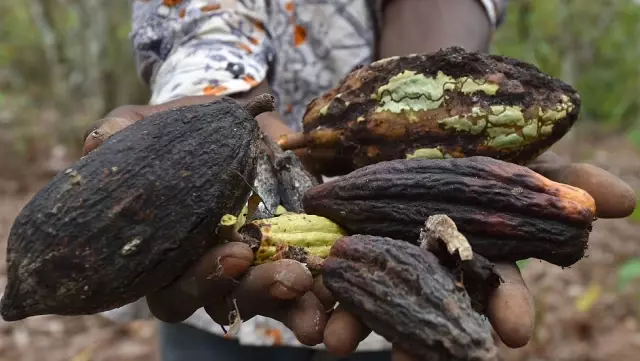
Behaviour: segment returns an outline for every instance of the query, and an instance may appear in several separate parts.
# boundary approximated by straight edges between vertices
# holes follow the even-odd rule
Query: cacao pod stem
[[[232,242],[236,242],[249,243],[242,236],[241,234],[236,231],[236,226],[238,223],[237,217],[229,214],[227,214],[222,217],[220,221],[218,233],[221,239],[227,241]]]
[[[298,133],[294,133],[280,136],[277,142],[280,147],[284,150],[292,150],[306,147],[308,142],[308,137],[305,133],[301,132],[296,132]]]
[[[450,217],[442,214],[436,214],[429,217],[420,233],[420,246],[430,251],[434,248],[438,248],[440,242],[445,244],[448,252],[452,255],[457,254],[461,261],[467,261],[473,259],[473,252],[471,246],[465,236],[459,232],[455,223]]]
[[[474,252],[467,238],[459,232],[455,223],[449,216],[442,214],[436,214],[429,217],[420,232],[419,242],[420,247],[435,254],[442,264],[453,271],[458,270],[461,282],[470,297],[473,308],[481,314],[485,314],[491,292],[504,281],[495,269],[495,265],[484,257]]]
[[[259,115],[266,112],[270,112],[275,110],[275,99],[272,94],[264,93],[259,95],[258,95],[248,101],[244,106],[245,110],[254,118]]]

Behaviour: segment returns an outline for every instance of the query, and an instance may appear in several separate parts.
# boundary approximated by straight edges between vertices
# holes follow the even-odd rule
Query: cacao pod
[[[468,52],[459,47],[449,47],[434,53],[418,54],[388,58],[358,68],[346,75],[338,86],[313,100],[308,106],[303,119],[303,132],[283,137],[278,141],[284,149],[307,148],[310,157],[318,164],[317,172],[329,176],[341,175],[366,165],[388,160],[419,157],[428,158],[454,158],[474,156],[486,156],[519,164],[526,164],[563,137],[577,120],[580,107],[580,97],[571,86],[542,72],[534,66],[512,58],[475,52]]]
[[[333,222],[326,218],[314,215],[291,213],[286,213],[276,217],[254,220],[240,227],[238,232],[245,242],[253,246],[256,254],[255,265],[283,258],[293,259],[303,263],[310,263],[319,262],[328,256],[329,252],[335,241],[346,234],[342,228]]]
[[[416,242],[425,219],[434,214],[443,214],[449,216],[468,240],[475,252],[494,262],[537,258],[563,267],[572,265],[583,257],[596,212],[594,199],[586,192],[578,188],[552,181],[526,167],[486,157],[477,156],[467,158],[394,160],[367,166],[310,189],[303,198],[305,212],[325,217],[337,223],[351,234],[365,234],[388,237]]]
[[[242,106],[229,97],[207,104],[187,106],[153,114],[116,133],[95,150],[56,176],[29,201],[15,220],[8,239],[7,262],[8,283],[2,298],[0,312],[5,320],[13,321],[40,314],[76,315],[97,313],[125,305],[169,284],[218,241],[215,232],[220,218],[227,213],[238,214],[248,198],[255,175],[260,136],[256,115],[273,109],[273,97],[264,94]]]
[[[440,264],[438,258],[432,253],[407,242],[388,238],[365,235],[354,235],[338,239],[322,266],[323,283],[343,308],[358,317],[372,330],[418,360],[449,361],[488,361],[497,359],[497,350],[494,344],[489,323],[472,308],[470,299],[449,270]]]

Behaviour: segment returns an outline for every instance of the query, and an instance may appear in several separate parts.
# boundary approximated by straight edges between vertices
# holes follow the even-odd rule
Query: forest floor
[[[533,340],[525,347],[514,350],[502,348],[505,361],[602,361],[607,360],[628,361],[637,360],[640,353],[640,283],[636,282],[621,290],[617,288],[619,266],[629,259],[640,258],[640,221],[631,219],[619,220],[598,220],[595,224],[588,251],[588,257],[571,268],[564,269],[539,261],[528,262],[522,270],[528,285],[535,297],[537,308],[537,324]],[[14,323],[0,322],[0,361],[156,361],[155,344],[156,331],[154,322],[146,321],[123,325],[115,325],[97,316],[75,317],[41,316]],[[622,138],[597,139],[591,131],[587,137],[580,132],[572,139],[559,143],[553,150],[576,161],[586,161],[606,169],[622,178],[640,192],[640,154]],[[14,218],[33,193],[33,189],[22,192],[23,187],[13,181],[3,181],[0,175],[0,259],[4,260],[6,238]],[[0,287],[5,287],[4,262],[0,262]]]

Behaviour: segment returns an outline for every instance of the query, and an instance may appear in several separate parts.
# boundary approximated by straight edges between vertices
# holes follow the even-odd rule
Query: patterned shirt
[[[354,67],[375,61],[374,50],[382,18],[382,0],[129,0],[132,4],[132,28],[131,37],[139,76],[151,89],[151,104],[162,103],[185,96],[202,95],[227,95],[247,91],[267,79],[277,100],[277,108],[286,124],[295,131],[301,131],[301,120],[307,105],[312,99],[335,86]],[[302,346],[290,330],[281,323],[269,318],[258,316],[244,322],[238,332],[232,336],[242,344]],[[152,317],[145,303],[142,299],[132,304],[104,313],[105,317],[124,322],[139,318]],[[224,334],[221,327],[211,320],[204,310],[200,309],[184,322],[193,326],[218,335]],[[508,0],[478,0],[483,6],[493,27],[500,25]],[[391,345],[379,335],[372,334],[360,344],[357,351],[387,350]]]

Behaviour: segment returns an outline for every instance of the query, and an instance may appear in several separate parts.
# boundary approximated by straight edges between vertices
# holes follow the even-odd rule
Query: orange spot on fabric
[[[292,113],[293,109],[293,105],[292,104],[288,104],[286,108],[286,112],[288,113]]]
[[[293,2],[292,1],[288,1],[285,5],[285,10],[290,13],[294,11],[295,6]]]
[[[273,344],[275,345],[279,345],[283,344],[283,336],[280,330],[276,329],[267,329],[264,334],[268,337],[272,337],[273,339]]]
[[[257,45],[259,44],[259,40],[254,37],[250,36],[248,37],[249,43],[250,41],[253,45]]]
[[[170,7],[175,7],[181,4],[182,2],[182,0],[163,0],[163,5]]]
[[[249,53],[250,55],[253,52],[251,48],[247,45],[243,43],[237,43],[236,46],[241,49]]]
[[[249,75],[245,75],[243,78],[243,80],[249,84],[250,86],[254,86],[258,85],[258,81],[257,83],[256,79]]]
[[[264,33],[264,27],[262,23],[260,22],[254,21],[255,30],[259,32]]]
[[[296,47],[299,46],[305,42],[306,40],[307,33],[306,32],[306,28],[300,25],[295,25],[294,36],[294,44]]]
[[[217,86],[213,86],[209,85],[203,89],[204,94],[207,95],[211,95],[215,96],[221,94],[229,88],[226,87],[221,85]]]
[[[219,4],[211,4],[213,5],[208,5],[201,7],[201,11],[204,12],[208,12],[217,10],[221,8],[221,5]]]
[[[180,10],[179,15],[180,18],[184,18],[186,14],[186,9],[184,8]]]

